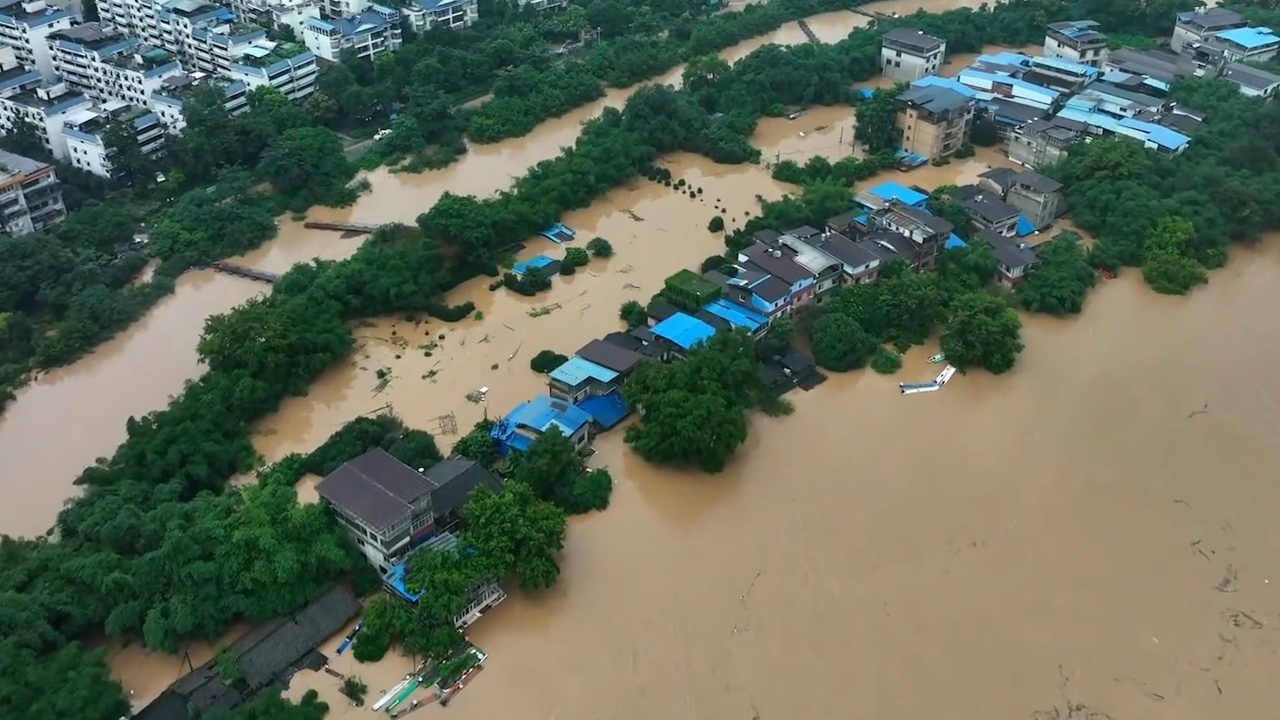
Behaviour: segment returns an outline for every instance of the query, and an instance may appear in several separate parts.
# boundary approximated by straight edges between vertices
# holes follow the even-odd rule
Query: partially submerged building
[[[436,533],[439,519],[450,519],[465,503],[471,492],[481,485],[500,490],[500,484],[484,467],[471,460],[452,458],[420,471],[409,467],[380,448],[374,448],[338,468],[317,483],[317,491],[331,506],[340,524],[363,555],[383,573],[414,547],[421,544]]]
[[[384,587],[394,595],[411,603],[418,603],[423,597],[423,592],[415,592],[408,587],[407,582],[415,557],[420,557],[422,553],[435,552],[457,553],[466,551],[458,547],[458,537],[448,532],[440,532],[393,566],[383,576]],[[497,578],[486,578],[472,588],[468,605],[464,610],[453,618],[456,627],[461,629],[469,626],[477,620],[489,609],[501,603],[507,597]]]
[[[1106,60],[1108,44],[1107,36],[1099,30],[1100,24],[1090,19],[1050,23],[1047,27],[1044,44],[1044,56],[1057,57],[1099,68]]]
[[[882,37],[881,60],[881,70],[884,75],[898,82],[911,82],[935,73],[943,66],[946,52],[946,41],[912,28],[895,28],[886,32]]]
[[[951,156],[965,142],[974,117],[975,102],[973,93],[958,83],[953,86],[935,83],[918,83],[898,96],[897,124],[902,133],[902,151],[929,159]]]
[[[328,660],[315,649],[341,630],[361,612],[362,606],[350,588],[340,584],[333,587],[305,608],[289,616],[276,619],[254,629],[228,646],[226,653],[235,660],[242,673],[242,681],[228,685],[219,669],[217,658],[212,659],[170,685],[159,697],[133,716],[133,720],[196,720],[221,714],[238,707],[271,685],[286,685],[294,673],[303,668],[319,670]]]
[[[505,456],[514,450],[522,452],[528,449],[539,436],[555,428],[572,441],[576,448],[584,448],[590,442],[592,417],[586,412],[568,401],[546,395],[534,398],[518,406],[497,422],[491,431],[491,437],[499,443],[500,453]]]
[[[1033,249],[1016,238],[1007,237],[990,230],[985,230],[977,233],[977,239],[990,244],[997,263],[998,273],[996,282],[1003,287],[1012,288],[1024,281],[1030,271],[1039,261]]]

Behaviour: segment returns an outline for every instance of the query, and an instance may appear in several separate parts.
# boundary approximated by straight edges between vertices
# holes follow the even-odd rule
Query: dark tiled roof
[[[755,232],[752,237],[758,242],[768,244],[775,242],[781,235],[777,230],[769,229],[766,229]]]
[[[776,277],[771,276],[750,288],[751,292],[768,302],[776,302],[785,298],[790,292],[790,285]]]
[[[462,457],[457,457],[444,460],[428,469],[426,475],[438,488],[432,492],[432,505],[435,516],[440,517],[459,510],[464,506],[475,489],[482,486],[491,488],[496,492],[502,489],[501,483],[479,463]]]
[[[729,330],[732,328],[732,324],[720,317],[704,310],[700,309],[692,316],[704,322],[713,327],[716,331]]]
[[[977,233],[977,239],[984,241],[992,246],[994,255],[998,262],[1011,269],[1027,266],[1035,262],[1037,257],[1033,250],[1021,247],[1016,238],[1008,238],[988,229]]]
[[[814,277],[813,273],[797,263],[785,252],[781,250],[776,250],[765,245],[757,244],[746,249],[743,253],[755,264],[765,272],[785,282],[788,286],[806,278]]]
[[[911,258],[920,247],[909,238],[899,233],[890,231],[870,233],[862,242],[864,246],[884,259],[902,258],[907,259]]]
[[[405,465],[382,449],[376,447],[342,466],[324,478],[317,486],[317,492],[342,512],[356,518],[373,528],[381,530],[389,527],[409,513],[413,504],[434,490],[434,485],[422,475]]]
[[[655,322],[660,322],[680,312],[680,309],[671,304],[661,300],[654,300],[649,303],[647,310],[648,317],[652,318]]]
[[[970,99],[955,90],[939,86],[922,86],[916,85],[899,95],[899,101],[922,107],[929,113],[942,113],[962,108],[970,104]]]
[[[979,177],[989,180],[997,185],[1006,191],[1014,185],[1018,172],[1009,168],[1000,168],[994,168],[979,175]]]
[[[787,234],[800,239],[807,239],[816,235],[820,235],[821,231],[811,226],[806,225],[789,230],[786,234]]]
[[[943,234],[950,233],[955,228],[951,223],[928,212],[896,201],[892,201],[885,207],[873,212],[876,217],[898,215],[906,219],[928,228],[936,233]]]
[[[1177,14],[1177,23],[1194,27],[1202,31],[1209,31],[1232,27],[1246,21],[1239,14],[1226,8],[1213,7],[1196,11],[1181,12]]]
[[[863,245],[837,233],[831,233],[823,240],[818,243],[817,247],[843,263],[851,267],[861,267],[880,258],[877,254]]]
[[[1049,193],[1060,191],[1063,187],[1062,183],[1036,172],[1028,170],[1018,173],[1016,180],[1017,184],[1026,186],[1038,192]]]
[[[964,204],[966,208],[975,219],[991,224],[1002,222],[1017,216],[1020,212],[1017,208],[1003,201],[998,195],[974,186],[964,186],[951,191],[951,196]]]
[[[622,349],[634,352],[638,352],[644,345],[643,341],[626,332],[617,331],[617,332],[610,333],[603,338],[603,342]]]
[[[644,358],[636,352],[598,339],[590,342],[577,351],[578,356],[619,373],[624,374],[629,372]]]
[[[1264,90],[1280,82],[1280,76],[1240,63],[1232,63],[1225,68],[1221,77],[1227,80],[1252,89]]]
[[[912,28],[901,27],[892,29],[884,34],[883,39],[907,46],[923,54],[933,51],[941,47],[943,40]]]

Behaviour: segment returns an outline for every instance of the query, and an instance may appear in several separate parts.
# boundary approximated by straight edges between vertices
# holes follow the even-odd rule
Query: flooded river
[[[1190,298],[1157,297],[1132,272],[1097,289],[1081,319],[1025,318],[1025,354],[1007,376],[961,375],[943,393],[903,398],[894,383],[933,376],[925,359],[937,346],[914,349],[897,378],[857,372],[795,396],[795,416],[753,419],[751,439],[724,475],[704,476],[654,470],[624,449],[619,431],[598,440],[595,462],[610,467],[618,484],[608,512],[572,521],[560,585],[536,599],[516,593],[472,628],[472,639],[491,654],[487,669],[449,708],[461,720],[510,716],[570,720],[673,718],[1003,718],[1124,720],[1268,717],[1280,698],[1272,678],[1276,648],[1280,491],[1268,473],[1280,463],[1280,387],[1257,381],[1280,333],[1265,310],[1280,300],[1280,239],[1241,252]],[[639,179],[563,219],[583,237],[606,236],[618,251],[532,299],[487,290],[487,279],[460,287],[448,301],[472,300],[483,317],[452,324],[385,319],[360,328],[357,354],[258,425],[255,443],[268,459],[311,448],[352,416],[390,406],[412,426],[440,432],[450,416],[462,432],[485,414],[498,415],[545,388],[527,361],[542,348],[567,353],[617,327],[618,304],[651,296],[665,276],[723,248],[705,225],[717,213],[736,228],[758,207],[754,197],[775,198],[788,190],[757,167],[720,167],[700,157],[675,154],[662,163],[704,193],[699,201]],[[193,350],[203,321],[262,290],[239,279],[194,274],[145,321],[83,362],[30,386],[0,422],[0,478],[9,501],[0,512],[0,531],[30,533],[46,528],[77,471],[123,439],[124,418],[159,407],[198,371]],[[352,209],[316,211],[315,219],[412,220],[445,190],[489,195],[575,139],[580,122],[627,97],[617,90],[602,102],[541,127],[527,138],[475,149],[454,167],[418,176],[372,174],[373,191]],[[754,140],[767,160],[848,154],[849,109],[818,109],[794,121],[766,120]],[[285,223],[278,239],[243,260],[273,271],[313,256],[344,257],[359,243]],[[113,668],[142,704],[178,676],[180,659],[114,647]],[[1003,157],[986,152],[971,160],[889,177],[925,187],[970,180]],[[335,670],[363,677],[374,697],[410,669],[403,657],[361,667],[348,654],[333,660]],[[330,717],[373,717],[344,703],[331,676],[304,672],[289,694],[316,687],[335,708]],[[809,21],[821,37],[833,39],[863,20],[842,12]],[[793,42],[793,26],[724,53],[734,59],[768,41]],[[464,399],[481,386],[490,389],[483,405]],[[522,256],[559,250],[536,240]],[[214,650],[212,644],[192,648],[196,665]],[[377,393],[380,368],[395,378]]]

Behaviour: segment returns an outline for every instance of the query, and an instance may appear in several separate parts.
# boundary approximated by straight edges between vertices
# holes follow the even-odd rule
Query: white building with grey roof
[[[898,82],[913,82],[929,75],[936,74],[944,63],[946,51],[946,41],[912,28],[895,28],[883,34],[880,63],[882,74]]]
[[[1224,68],[1220,77],[1224,80],[1233,84],[1237,87],[1240,94],[1250,97],[1267,98],[1273,97],[1280,86],[1280,76],[1261,69],[1240,63],[1231,63]]]

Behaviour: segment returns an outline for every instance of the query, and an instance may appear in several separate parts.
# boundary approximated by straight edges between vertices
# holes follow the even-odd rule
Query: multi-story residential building
[[[976,185],[965,185],[952,190],[947,194],[965,207],[975,227],[982,230],[991,230],[1003,236],[1011,236],[1016,235],[1019,217],[1019,209],[1005,201],[999,193],[994,193]]]
[[[897,125],[902,132],[902,150],[930,159],[951,156],[964,143],[974,117],[975,101],[973,95],[967,95],[958,89],[936,85],[925,85],[917,84],[901,94],[897,99],[898,107]]]
[[[892,247],[902,259],[917,269],[926,270],[933,267],[937,256],[950,239],[954,227],[949,222],[926,211],[894,200],[875,210],[868,216],[868,225],[873,237],[878,233],[886,233],[900,236],[909,241],[909,245],[901,247],[895,242]]]
[[[237,58],[232,61],[227,71],[222,74],[233,82],[241,82],[250,89],[267,86],[274,88],[293,100],[306,98],[315,92],[318,69],[314,54],[298,43],[280,43],[262,40],[249,47]]]
[[[67,212],[63,202],[61,186],[52,165],[9,152],[0,150],[0,231],[14,236],[21,235],[49,227],[65,218]]]
[[[1056,180],[1032,171],[1022,171],[1013,177],[1006,193],[1006,201],[1017,209],[1038,231],[1050,226],[1065,210],[1066,202],[1062,193],[1063,185]]]
[[[71,92],[65,82],[45,82],[36,71],[30,71],[0,82],[0,87],[7,87],[0,95],[0,130],[11,133],[18,124],[26,124],[34,129],[44,146],[55,159],[65,160],[68,153],[66,141],[62,131],[63,124],[76,113],[91,106],[91,100],[82,94]]]
[[[1038,258],[1034,250],[1015,238],[1005,236],[991,230],[984,230],[977,233],[977,239],[987,243],[991,246],[998,270],[995,282],[1006,288],[1012,288],[1024,281],[1031,270],[1038,262]]]
[[[1260,27],[1245,27],[1219,32],[1211,36],[1204,44],[1222,51],[1226,62],[1265,62],[1275,57],[1280,49],[1280,38],[1270,28]]]
[[[1066,158],[1069,147],[1081,138],[1086,128],[1085,123],[1055,117],[1030,122],[1014,132],[1009,140],[1008,150],[1010,160],[1026,167],[1034,169],[1055,164]]]
[[[26,68],[37,68],[46,78],[54,75],[49,51],[48,36],[52,33],[70,28],[73,20],[72,14],[62,9],[50,6],[43,0],[0,0],[0,44],[14,48],[18,64]]]
[[[102,177],[111,177],[113,168],[111,158],[114,151],[107,139],[107,131],[115,124],[126,124],[133,129],[141,151],[148,156],[157,156],[163,153],[167,135],[164,124],[156,114],[145,108],[116,100],[81,110],[65,121],[61,131],[68,149],[67,159],[72,165]]]
[[[884,34],[882,38],[881,59],[880,63],[882,74],[899,82],[912,82],[929,75],[936,74],[943,64],[946,51],[946,41],[912,28],[894,28]]]
[[[1099,23],[1089,20],[1078,20],[1053,23],[1047,26],[1044,44],[1044,55],[1051,57],[1059,57],[1075,62],[1099,68],[1106,61],[1108,43],[1107,36],[1098,30]]]
[[[413,0],[404,6],[404,15],[413,32],[421,32],[436,28],[445,28],[458,29],[468,27],[478,21],[478,0]],[[560,4],[564,4],[565,0],[554,0]]]
[[[328,20],[312,17],[303,18],[300,38],[315,56],[331,62],[338,61],[340,53],[349,48],[360,58],[371,58],[383,52],[394,52],[402,45],[401,16],[400,11],[380,5],[369,5],[368,9],[352,17]]]
[[[150,104],[151,108],[172,133],[181,133],[185,128],[184,103],[199,86],[205,83],[214,83],[221,87],[225,95],[225,107],[230,114],[237,114],[248,110],[248,86],[243,82],[226,82],[203,73],[170,77],[166,79],[162,88],[152,95]]]
[[[1171,36],[1170,47],[1174,52],[1180,52],[1187,43],[1203,42],[1213,35],[1224,31],[1248,27],[1248,22],[1236,12],[1220,7],[1210,7],[1177,13],[1173,32]]]
[[[374,448],[340,467],[320,481],[316,487],[318,494],[329,502],[339,522],[357,547],[380,572],[387,573],[398,560],[436,534],[439,525],[448,523],[464,505],[473,489],[483,486],[500,491],[501,486],[484,467],[473,461],[460,458],[445,460],[429,468],[416,470],[407,466],[380,448]]]
[[[74,89],[98,100],[119,100],[138,105],[146,104],[151,95],[161,87],[165,78],[181,74],[182,69],[175,55],[167,51],[145,45],[138,38],[126,36],[114,30],[103,30],[98,23],[89,23],[55,33],[50,36],[50,50],[55,72]]]

